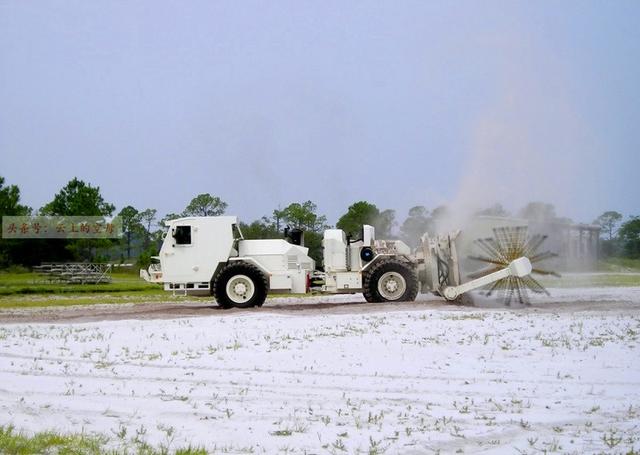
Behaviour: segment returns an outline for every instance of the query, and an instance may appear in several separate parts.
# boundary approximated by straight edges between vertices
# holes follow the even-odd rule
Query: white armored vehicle
[[[528,278],[533,268],[527,257],[506,258],[502,253],[498,262],[492,260],[493,268],[478,278],[465,283],[461,282],[455,242],[458,232],[432,238],[425,234],[414,252],[401,240],[376,240],[373,226],[363,225],[361,238],[352,241],[341,229],[326,229],[323,240],[324,272],[316,271],[315,263],[304,246],[302,235],[291,235],[291,242],[283,239],[244,240],[236,216],[190,217],[171,220],[156,263],[139,273],[145,280],[164,284],[165,290],[196,295],[213,295],[222,308],[262,306],[268,293],[286,293],[301,294],[310,292],[312,279],[323,283],[318,290],[327,293],[362,293],[368,302],[399,301],[413,301],[419,292],[437,294],[448,300],[459,300],[464,293],[481,287],[503,283],[512,288]]]
[[[292,244],[283,239],[245,240],[239,228],[237,217],[231,216],[213,217],[190,217],[168,221],[169,228],[159,254],[159,264],[152,264],[148,271],[141,270],[141,276],[148,281],[163,283],[166,291],[179,291],[194,295],[214,295],[217,302],[224,308],[262,306],[268,292],[305,293],[309,291],[309,275],[315,268],[315,262],[307,255],[308,249],[302,246]]]

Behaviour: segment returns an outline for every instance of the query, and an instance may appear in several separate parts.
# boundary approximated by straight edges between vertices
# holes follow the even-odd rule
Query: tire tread
[[[367,302],[383,302],[387,300],[382,297],[377,289],[377,284],[380,277],[389,270],[402,270],[407,285],[407,289],[400,301],[414,301],[418,293],[418,276],[415,268],[405,262],[395,258],[388,258],[380,260],[374,264],[364,273],[363,280],[363,293]]]
[[[257,267],[251,263],[239,261],[233,261],[224,266],[216,276],[212,285],[214,300],[223,308],[228,309],[233,307],[244,308],[255,306],[262,306],[266,298],[268,291],[268,280],[264,273]],[[255,290],[255,296],[245,304],[239,305],[230,300],[226,293],[226,285],[229,279],[234,276],[241,274],[246,275],[254,280]]]

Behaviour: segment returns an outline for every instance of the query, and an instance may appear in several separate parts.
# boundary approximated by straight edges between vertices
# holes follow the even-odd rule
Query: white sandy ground
[[[555,290],[553,296],[535,299],[533,308],[506,308],[481,302],[481,308],[427,305],[409,310],[357,312],[358,307],[349,313],[295,312],[270,313],[259,310],[234,314],[222,312],[195,318],[111,321],[55,324],[16,323],[0,325],[0,425],[11,425],[28,432],[53,429],[65,432],[98,432],[110,436],[114,447],[132,446],[135,438],[175,448],[194,443],[215,452],[294,453],[432,453],[539,453],[618,453],[640,449],[640,288]],[[575,302],[598,303],[595,307]]]

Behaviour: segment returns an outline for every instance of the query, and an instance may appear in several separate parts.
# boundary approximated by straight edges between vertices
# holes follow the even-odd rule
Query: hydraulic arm
[[[448,286],[443,291],[443,296],[448,300],[454,300],[462,294],[480,288],[511,276],[522,278],[532,272],[532,265],[528,258],[521,257],[510,262],[506,268],[465,283],[455,286]]]

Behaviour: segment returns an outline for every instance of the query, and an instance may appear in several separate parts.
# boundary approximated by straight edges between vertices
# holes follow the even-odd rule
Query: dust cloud
[[[499,95],[472,126],[466,159],[461,165],[460,178],[453,198],[448,204],[450,216],[440,222],[439,229],[463,228],[477,211],[498,203],[514,215],[529,202],[540,201],[553,204],[559,216],[570,216],[580,212],[576,199],[584,199],[585,193],[595,193],[596,189],[593,180],[598,156],[586,125],[581,121],[578,104],[571,96],[571,82],[564,76],[563,65],[548,58],[539,58],[526,61],[514,56],[500,86]]]
[[[529,52],[533,57],[526,61],[515,55],[505,72],[494,102],[490,102],[471,127],[465,163],[460,163],[460,177],[452,197],[445,204],[448,208],[446,215],[435,221],[434,230],[439,233],[461,229],[462,256],[469,254],[472,247],[472,239],[491,236],[491,220],[478,221],[474,216],[481,210],[500,203],[513,217],[518,217],[520,210],[530,202],[542,202],[552,204],[558,217],[571,218],[590,212],[591,208],[579,207],[577,201],[597,197],[596,169],[601,158],[597,152],[597,146],[580,114],[580,103],[572,98],[570,82],[561,63],[545,56],[536,58],[535,52]],[[554,235],[546,243],[558,243],[562,236],[558,224],[533,223],[537,226],[529,230]],[[545,245],[560,253],[561,245]],[[572,221],[589,223],[593,219],[573,219]]]

